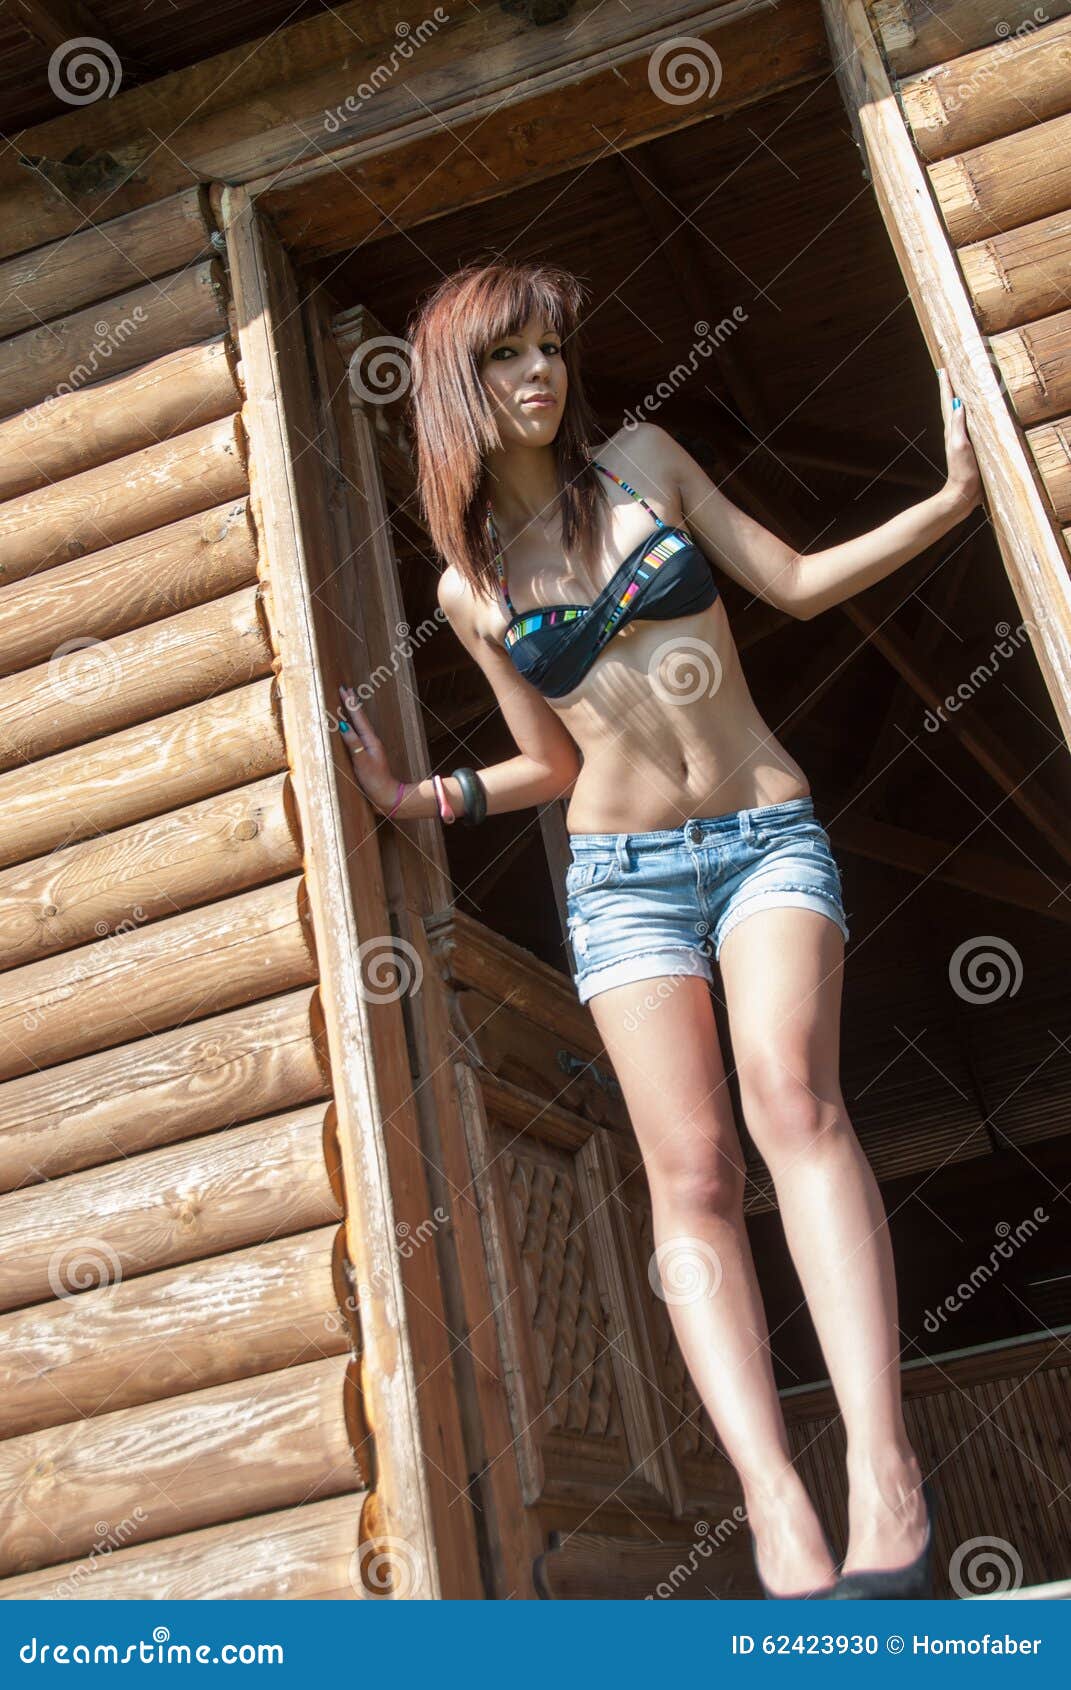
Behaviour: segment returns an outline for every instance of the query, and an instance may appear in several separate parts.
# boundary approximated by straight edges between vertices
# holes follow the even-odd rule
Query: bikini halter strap
[[[491,501],[488,497],[486,509],[486,523],[493,549],[500,588],[512,616],[517,614],[508,591],[504,561],[494,522]],[[610,471],[597,460],[591,460],[595,468],[600,470],[642,504],[660,528],[668,527],[666,523],[642,496],[630,484]]]

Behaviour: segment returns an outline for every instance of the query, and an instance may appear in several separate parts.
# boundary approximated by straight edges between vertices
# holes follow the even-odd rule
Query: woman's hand
[[[945,436],[945,447],[947,467],[946,492],[963,516],[982,502],[982,485],[979,469],[967,431],[965,406],[961,403],[953,405],[954,396],[947,369],[941,368],[938,372]]]
[[[392,807],[398,792],[399,780],[391,772],[385,747],[370,722],[363,706],[350,686],[343,684],[338,688],[341,705],[339,720],[349,722],[349,730],[342,733],[358,784],[376,809],[386,812]]]

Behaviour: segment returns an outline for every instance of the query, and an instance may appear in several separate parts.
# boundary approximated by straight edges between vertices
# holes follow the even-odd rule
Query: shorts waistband
[[[644,846],[695,845],[735,836],[748,837],[756,824],[769,817],[804,818],[814,814],[813,795],[805,795],[772,805],[747,808],[717,816],[697,816],[688,818],[679,828],[632,832],[570,833],[568,837],[573,856],[629,848],[642,850]]]

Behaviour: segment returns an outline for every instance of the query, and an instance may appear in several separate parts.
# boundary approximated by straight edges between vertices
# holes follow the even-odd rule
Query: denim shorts
[[[760,909],[788,905],[812,909],[831,918],[848,938],[839,870],[826,831],[816,818],[809,794],[774,805],[688,819],[680,828],[632,833],[571,833],[571,858],[565,883],[569,937],[576,967],[573,975],[581,1004],[601,990],[659,975],[700,975],[712,983],[711,950],[716,962],[727,934],[745,916]]]

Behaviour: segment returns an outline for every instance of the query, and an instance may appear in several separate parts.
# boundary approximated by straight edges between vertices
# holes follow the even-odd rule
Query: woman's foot
[[[791,1469],[771,1485],[745,1484],[745,1498],[758,1576],[771,1595],[818,1595],[834,1589],[837,1573],[828,1540],[807,1491],[795,1470]]]
[[[922,1473],[913,1452],[888,1454],[880,1463],[849,1461],[849,1540],[842,1571],[846,1574],[858,1569],[879,1570],[897,1568],[913,1561],[921,1553],[927,1538],[928,1516],[921,1487]]]

